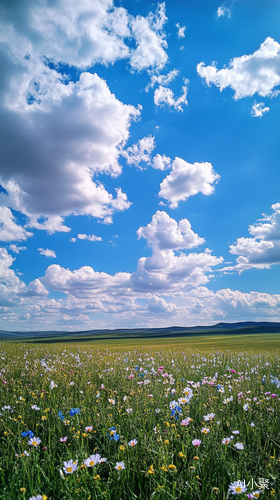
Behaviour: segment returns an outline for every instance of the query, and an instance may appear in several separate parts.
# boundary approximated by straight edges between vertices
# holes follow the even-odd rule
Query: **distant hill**
[[[165,328],[144,328],[122,329],[101,329],[71,332],[67,331],[10,331],[0,330],[0,341],[23,341],[46,342],[61,342],[65,341],[69,342],[85,340],[126,339],[148,338],[179,337],[210,335],[258,334],[275,333],[280,333],[280,323],[276,322],[254,322],[224,323],[223,322],[210,326],[181,327],[176,326]]]

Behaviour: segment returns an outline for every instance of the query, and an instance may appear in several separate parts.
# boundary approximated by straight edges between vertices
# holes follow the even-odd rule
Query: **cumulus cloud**
[[[94,235],[78,234],[77,237],[78,239],[92,241],[102,241],[102,238],[98,236]],[[74,237],[73,240],[75,239],[76,240]]]
[[[138,143],[133,145],[122,152],[122,154],[125,158],[128,164],[136,166],[140,168],[144,164],[150,164],[151,158],[151,153],[155,147],[155,138],[151,135],[140,139]]]
[[[56,258],[56,255],[54,251],[49,249],[38,248],[38,250],[40,254],[50,258]]]
[[[264,116],[262,115],[270,110],[270,108],[269,107],[265,107],[264,103],[262,102],[260,103],[254,103],[253,107],[252,105],[251,115],[254,117],[259,117]]]
[[[2,164],[0,180],[8,195],[0,194],[1,202],[25,214],[30,218],[29,226],[50,231],[70,231],[63,223],[63,216],[85,214],[111,221],[114,211],[127,209],[130,205],[125,194],[118,187],[116,199],[100,182],[95,182],[92,178],[95,173],[100,172],[116,176],[122,171],[118,159],[122,148],[128,137],[131,120],[139,117],[139,111],[132,106],[122,104],[110,91],[105,81],[95,74],[82,73],[78,82],[67,84],[67,94],[60,98],[59,104],[50,102],[45,95],[40,104],[35,103],[24,109],[2,109],[2,118],[6,124],[2,151],[0,159]],[[40,222],[42,215],[46,220]]]
[[[176,99],[172,90],[166,87],[160,86],[155,90],[154,95],[154,102],[156,106],[162,106],[166,105],[172,108],[172,107],[177,111],[183,111],[182,104],[188,105],[187,96],[187,88],[188,80],[184,80],[186,85],[182,87],[182,95]]]
[[[163,297],[158,297],[157,295],[153,295],[148,301],[148,309],[150,312],[158,314],[175,313],[177,309],[176,305],[173,303],[167,303]]]
[[[217,16],[219,17],[228,16],[226,17],[231,17],[231,10],[228,8],[224,6],[219,6],[217,10]]]
[[[280,203],[277,203],[271,206],[274,211],[272,215],[263,214],[263,218],[253,225],[249,226],[249,232],[251,237],[247,238],[243,237],[238,238],[235,244],[230,245],[230,253],[239,256],[236,260],[236,265],[226,267],[221,271],[230,271],[234,270],[240,273],[247,269],[255,268],[262,269],[271,267],[271,265],[280,263]]]
[[[171,167],[171,159],[165,155],[163,155],[157,154],[153,159],[151,165],[154,169],[165,170]]]
[[[24,228],[16,223],[16,219],[10,209],[6,207],[0,206],[0,241],[11,241],[16,240],[20,241],[25,240],[30,236],[34,235],[29,232]]]
[[[235,100],[256,94],[264,97],[268,96],[272,97],[276,95],[273,91],[274,88],[280,85],[280,44],[273,39],[268,37],[253,54],[237,57],[230,61],[229,67],[218,70],[213,62],[212,66],[207,66],[202,62],[197,65],[197,71],[200,76],[205,79],[208,86],[212,83],[218,87],[221,91],[227,87],[231,87],[235,91],[234,98]]]
[[[167,85],[174,79],[175,79],[179,72],[179,71],[175,69],[171,71],[166,75],[152,75],[149,84],[148,84],[145,89],[147,93],[150,87],[151,88],[152,88],[157,84],[166,86]]]
[[[176,26],[178,30],[178,34],[177,32],[178,38],[183,38],[185,37],[185,33],[186,27],[180,27],[180,25],[181,24],[177,23]]]
[[[204,243],[205,240],[192,231],[190,222],[186,219],[181,219],[178,223],[173,219],[164,211],[158,211],[153,215],[151,223],[144,227],[140,227],[137,232],[138,238],[142,237],[146,239],[149,245],[153,248],[153,252],[168,250],[190,249]]]
[[[220,177],[214,170],[211,164],[207,162],[191,164],[180,158],[176,157],[172,164],[172,170],[162,182],[160,185],[160,189],[159,196],[170,202],[170,208],[176,208],[179,202],[187,200],[189,197],[199,193],[200,192],[205,195],[211,195],[214,191],[214,185],[219,181]]]

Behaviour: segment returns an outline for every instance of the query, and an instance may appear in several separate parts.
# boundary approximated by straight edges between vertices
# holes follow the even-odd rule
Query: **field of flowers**
[[[0,499],[71,500],[181,499],[220,500],[236,498],[280,499],[280,437],[279,404],[280,400],[279,353],[259,353],[188,349],[186,346],[165,348],[155,347],[125,348],[91,344],[77,345],[43,345],[2,343],[0,347],[0,387],[1,395],[0,418]]]

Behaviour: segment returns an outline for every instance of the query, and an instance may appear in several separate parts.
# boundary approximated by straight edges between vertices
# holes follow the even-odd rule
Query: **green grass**
[[[74,344],[23,344],[7,342],[0,344],[0,392],[2,412],[0,419],[0,500],[28,499],[38,495],[46,495],[49,500],[110,500],[155,499],[224,500],[232,497],[228,486],[239,480],[248,484],[246,493],[240,493],[238,497],[245,499],[250,492],[258,490],[259,478],[266,480],[268,488],[260,493],[260,499],[280,498],[279,466],[280,462],[279,389],[271,382],[270,375],[279,377],[280,357],[280,334],[215,336],[134,340],[130,339]],[[181,409],[171,415],[170,402],[181,398],[186,387],[193,390],[193,396],[187,404],[180,403]],[[77,461],[78,467],[76,472],[60,475],[64,463],[71,459]],[[83,462],[95,453],[108,460],[88,468]],[[32,431],[42,442],[36,447],[28,443],[28,437],[21,436],[23,431]],[[116,462],[124,462],[125,470],[115,470]],[[117,442],[110,433],[110,427],[116,427]],[[68,412],[75,407],[81,411],[71,417]],[[152,369],[157,373],[160,366],[165,366],[161,375],[152,374]],[[222,439],[233,436],[228,445],[222,444]],[[134,438],[138,442],[134,448],[127,444]],[[193,439],[201,439],[198,449],[192,443]],[[214,418],[206,422],[204,417],[213,412]],[[180,424],[187,417],[191,419],[188,426]],[[244,448],[239,450],[235,443],[243,443]],[[49,388],[52,380],[58,387]],[[224,392],[218,390],[217,384],[222,385]],[[210,430],[206,433],[201,432],[203,427]],[[35,404],[40,410],[31,409]],[[92,431],[84,431],[91,425]],[[59,441],[66,436],[67,442]]]

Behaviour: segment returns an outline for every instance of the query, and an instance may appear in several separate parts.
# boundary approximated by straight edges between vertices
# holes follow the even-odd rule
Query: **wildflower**
[[[183,405],[188,403],[190,401],[189,398],[181,397],[183,398],[179,398],[178,403]]]
[[[195,440],[192,440],[192,444],[196,447],[197,447],[201,444],[201,440],[197,439],[193,439]]]
[[[164,443],[166,445],[170,444],[169,443],[169,440],[165,440]]]
[[[121,445],[119,447],[120,451],[124,451],[125,450],[125,446]]]
[[[249,404],[247,403],[243,405],[243,408],[246,412],[248,410],[249,406]]]
[[[95,477],[94,475],[94,480],[99,480],[100,478],[99,474],[98,476],[97,474]]]
[[[210,429],[206,427],[204,427],[201,429],[201,433],[202,432],[206,434],[210,432]]]
[[[25,431],[27,432],[23,432],[20,434],[24,437],[28,437],[31,438],[35,435],[34,434],[32,431]]]
[[[203,417],[205,421],[209,421],[213,420],[214,416],[215,418],[215,413],[211,413],[207,414],[207,415]]]
[[[119,462],[117,462],[115,468],[115,469],[121,471],[119,470],[123,470],[125,469],[125,465],[123,461]]]
[[[60,442],[66,442],[68,438],[67,435],[66,437],[60,438]]]
[[[250,424],[251,427],[255,427],[255,425],[253,422],[251,423]]]
[[[103,385],[105,384],[101,384],[101,389],[104,389],[105,386]]]
[[[234,483],[230,484],[229,489],[229,491],[233,494],[238,494],[243,493],[247,491],[247,489],[244,485],[243,487],[241,481],[235,481]]]
[[[22,453],[24,453],[24,455],[29,457],[30,455],[26,450]]]
[[[97,392],[96,397],[97,398],[101,397],[100,396],[100,392]]]
[[[137,443],[138,445],[138,443],[137,439],[134,439],[128,442],[128,444],[129,446],[134,447]]]
[[[161,470],[165,472],[168,472],[168,468],[167,470],[166,466],[164,466],[160,467]],[[148,472],[149,474],[149,469]]]
[[[57,387],[57,384],[53,383],[55,382],[53,381],[52,380],[49,386],[49,387],[51,390],[56,387]]]
[[[46,420],[47,418],[47,416],[43,416],[42,415],[41,420]]]
[[[37,447],[41,442],[40,438],[34,437],[32,437],[28,442],[28,444],[33,446]]]
[[[116,443],[119,439],[119,434],[115,433],[113,436],[114,441],[116,441]]]
[[[194,460],[197,461],[199,461],[199,457],[195,456],[194,455]]]
[[[78,468],[77,462],[73,462],[72,458],[71,460],[67,462],[67,461],[64,462],[64,466],[63,469],[66,474],[70,474],[76,471]]]
[[[153,465],[150,465],[148,469],[148,474],[154,474],[154,472]]]
[[[243,450],[244,449],[244,445],[241,443],[236,443],[234,446],[239,450]]]
[[[58,414],[60,419],[63,420],[64,420],[64,417],[61,411],[59,411]]]
[[[91,432],[93,430],[93,426],[89,426],[85,427],[85,432]]]
[[[179,451],[178,456],[181,458],[185,457],[185,456],[181,451],[180,453]]]
[[[127,410],[126,408],[126,411],[129,415],[132,411],[132,408],[128,408]]]
[[[177,468],[176,467],[174,464],[170,464],[168,467],[168,468],[173,470]]]
[[[193,396],[193,392],[191,388],[189,387],[185,387],[183,390],[183,391],[185,395],[188,399],[189,401]]]
[[[110,404],[115,405],[115,399],[113,399],[109,398],[108,400]]]
[[[33,409],[37,411],[41,409],[36,405],[32,405],[31,409]]]
[[[74,416],[75,414],[79,414],[81,410],[77,408],[72,408],[69,413],[71,415],[69,416]]]
[[[156,410],[155,408],[155,412],[158,413],[161,411],[158,407]]]
[[[230,443],[231,439],[232,438],[223,438],[222,443],[223,444],[228,445]]]
[[[255,491],[247,495],[247,497],[251,500],[256,499],[260,497],[260,493],[262,493],[262,492],[260,489],[259,491]]]
[[[98,454],[94,454],[96,455],[92,455],[83,462],[87,467],[92,467],[97,465],[100,461],[101,456]]]
[[[181,425],[186,426],[188,426],[191,421],[192,421],[194,420],[188,417],[187,418],[181,421]]]
[[[29,500],[47,500],[47,496],[45,495],[41,496],[43,495],[39,495],[30,497],[29,496]]]
[[[72,380],[69,384],[69,386],[71,386],[75,385],[75,384]]]
[[[240,433],[237,429],[236,431],[232,431],[232,434],[236,434],[236,435]]]
[[[224,400],[223,402],[224,404],[228,404],[229,402],[233,401],[233,396],[231,396],[231,397]]]
[[[100,458],[100,463],[104,463],[107,462],[107,458],[103,457],[104,458]]]

